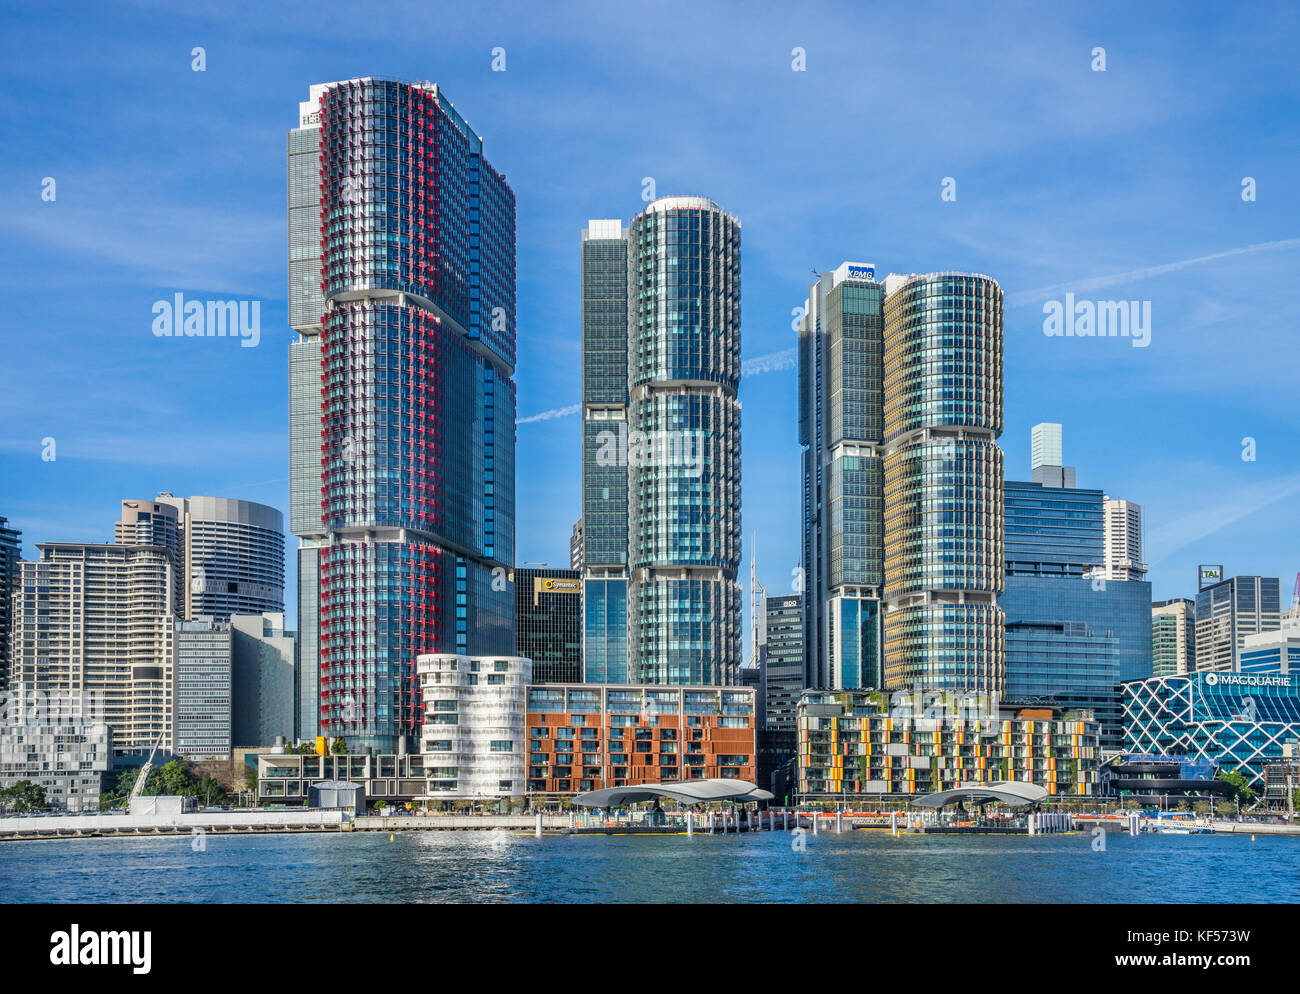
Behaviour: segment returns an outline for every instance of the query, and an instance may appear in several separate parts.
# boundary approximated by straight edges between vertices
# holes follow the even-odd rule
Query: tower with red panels
[[[344,737],[350,750],[395,751],[401,741],[414,747],[422,716],[415,658],[425,652],[509,653],[513,646],[513,594],[507,578],[513,559],[514,488],[515,210],[513,191],[482,155],[482,143],[435,85],[362,78],[315,87],[302,122],[317,128],[320,322],[313,330],[319,351],[319,525],[304,522],[302,536],[309,530],[315,589],[302,595],[317,607],[314,646],[303,645],[303,658],[315,658],[315,693],[320,735]]]

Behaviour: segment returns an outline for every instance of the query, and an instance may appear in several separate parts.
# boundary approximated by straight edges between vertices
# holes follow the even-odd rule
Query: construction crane
[[[1290,607],[1287,613],[1288,618],[1300,621],[1300,572],[1297,572],[1296,581],[1293,591],[1293,595]]]
[[[143,789],[153,764],[154,756],[163,739],[164,732],[159,737],[151,751],[144,765],[143,765],[128,797],[128,807],[131,800],[142,795]]]

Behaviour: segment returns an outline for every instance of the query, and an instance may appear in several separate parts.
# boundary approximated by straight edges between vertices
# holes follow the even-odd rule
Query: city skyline
[[[872,24],[898,53],[873,82],[897,146],[856,171],[829,160],[812,176],[785,146],[806,114],[828,126],[829,112],[816,107],[859,69],[850,44],[867,26],[847,25],[842,40],[811,39],[796,19],[761,18],[737,31],[723,71],[706,70],[704,43],[689,39],[666,61],[650,42],[630,42],[621,60],[547,51],[551,38],[583,36],[572,17],[550,28],[524,15],[509,29],[468,30],[450,14],[447,51],[434,60],[400,39],[379,58],[339,52],[325,36],[317,53],[257,61],[289,23],[270,13],[264,35],[236,40],[218,21],[192,16],[124,68],[96,50],[67,65],[66,47],[38,25],[10,25],[31,54],[5,71],[11,91],[33,99],[8,111],[10,124],[67,139],[26,145],[7,171],[6,262],[15,322],[47,333],[13,339],[13,366],[25,374],[0,404],[4,512],[32,559],[36,543],[110,540],[112,502],[122,494],[201,493],[263,502],[288,513],[283,135],[307,83],[371,71],[437,82],[462,104],[519,198],[518,561],[565,563],[571,525],[581,511],[578,430],[579,376],[580,318],[575,232],[591,217],[631,217],[644,208],[647,177],[657,193],[710,196],[745,221],[742,377],[745,536],[763,534],[763,582],[773,596],[786,592],[799,547],[793,309],[806,297],[809,268],[835,259],[872,258],[881,273],[959,269],[994,273],[1007,293],[1006,479],[1028,479],[1029,426],[1062,423],[1081,487],[1101,489],[1143,506],[1154,598],[1192,596],[1195,563],[1224,563],[1227,575],[1293,576],[1300,528],[1300,478],[1288,456],[1300,438],[1281,355],[1295,304],[1269,290],[1295,271],[1297,206],[1284,185],[1294,154],[1237,134],[1219,78],[1248,78],[1266,117],[1283,118],[1297,95],[1277,40],[1218,18],[1179,29],[1165,52],[1133,49],[1147,17],[1121,31],[1098,13],[1043,38],[1040,52],[1009,66],[954,53],[953,80],[975,81],[968,97],[900,71],[909,43],[889,17]],[[174,341],[151,334],[152,306],[176,295],[260,300],[261,344]],[[1066,297],[1149,299],[1154,316],[1148,348],[1120,338],[1075,340],[1044,335],[1042,303]],[[714,85],[680,133],[648,116],[637,97],[675,70],[698,73]],[[135,98],[99,91],[90,134],[67,130],[96,74],[150,88],[157,167],[131,165],[146,139],[130,114]],[[1159,118],[1162,63],[1211,36],[1235,40],[1239,50],[1184,69],[1180,85],[1196,96]],[[960,107],[942,144],[890,105],[906,92],[920,111]],[[78,294],[21,295],[22,285],[60,286],[51,274],[70,266],[98,298],[92,313]],[[992,104],[1029,117],[995,154],[971,135],[1000,122]],[[591,77],[609,82],[600,103],[627,111],[598,138],[588,129]],[[775,124],[764,137],[749,133],[747,91],[773,95]],[[90,13],[84,27],[125,44],[111,14]],[[698,135],[718,129],[731,144],[725,155],[697,149]],[[527,94],[542,78],[554,87],[543,114]],[[1106,73],[1091,72],[1088,53],[1099,44],[1111,53]],[[1016,97],[1027,79],[1045,85],[1048,101]],[[48,57],[62,63],[57,82],[34,83]],[[1259,203],[1242,200],[1242,177],[1258,179]],[[42,176],[57,180],[56,200],[40,199]],[[193,46],[205,46],[205,72],[191,70]],[[505,72],[492,72],[492,49],[505,49]],[[792,49],[806,49],[806,70],[792,69]],[[942,200],[944,178],[955,179],[955,200]],[[1114,152],[1141,146],[1143,162]],[[979,37],[992,26],[963,21]],[[1204,143],[1206,125],[1225,140]],[[57,458],[41,460],[49,437]]]

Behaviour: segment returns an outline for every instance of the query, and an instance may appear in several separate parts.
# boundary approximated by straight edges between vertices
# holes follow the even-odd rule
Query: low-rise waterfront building
[[[1050,796],[1091,796],[1098,793],[1099,727],[1091,711],[1003,706],[990,694],[958,695],[938,692],[889,694],[867,690],[804,692],[798,706],[797,792],[802,799],[911,797],[955,788],[963,784],[1013,780],[1042,786]]]
[[[0,725],[0,787],[9,787],[20,781],[28,780],[44,788],[47,803],[53,810],[71,812],[97,812],[104,779],[113,764],[112,731],[105,722],[76,718],[53,721],[36,716],[31,720],[18,716]]]
[[[417,670],[423,697],[424,714],[421,744],[430,796],[436,799],[497,799],[522,796],[524,792],[524,689],[531,679],[532,662],[520,656],[469,656],[458,654],[428,654],[417,657]]]
[[[349,782],[363,786],[365,799],[393,804],[405,803],[423,797],[428,791],[428,781],[425,775],[424,758],[418,754],[382,754],[303,755],[284,753],[265,753],[257,756],[258,796],[260,801],[287,804],[307,804],[312,788],[328,783]]]
[[[1300,675],[1211,672],[1134,681],[1124,684],[1125,752],[1184,756],[1213,762],[1219,769],[1241,772],[1256,791],[1262,788],[1266,763],[1284,758],[1286,747],[1300,743]]]
[[[757,693],[750,687],[570,684],[527,687],[525,718],[528,753],[527,791],[536,795],[563,795],[615,787],[715,778],[756,779]]]

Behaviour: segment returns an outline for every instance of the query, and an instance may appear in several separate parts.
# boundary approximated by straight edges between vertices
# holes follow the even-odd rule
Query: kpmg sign
[[[874,280],[874,266],[849,264],[847,268],[847,273],[850,278]]]
[[[1247,674],[1235,673],[1221,673],[1209,672],[1204,675],[1204,681],[1207,686],[1274,687],[1292,688],[1291,677],[1283,675]]]

